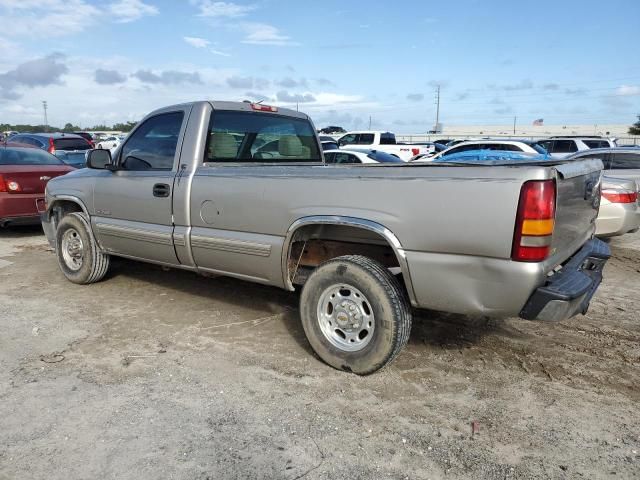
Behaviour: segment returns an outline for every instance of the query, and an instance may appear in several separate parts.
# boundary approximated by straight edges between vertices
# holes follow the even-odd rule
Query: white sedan
[[[347,149],[343,148],[338,150],[324,150],[325,164],[366,164],[389,163],[398,163],[403,164],[405,162],[396,156],[385,152],[373,149]]]
[[[549,153],[539,145],[537,141],[521,140],[488,140],[481,140],[465,141],[457,144],[430,157],[426,157],[419,155],[411,159],[411,161],[436,161],[442,157],[453,154],[474,150],[495,150],[516,152],[532,154],[540,154],[544,155]]]
[[[119,137],[114,136],[110,136],[97,143],[96,146],[97,149],[106,149],[113,150],[120,144],[121,140]]]

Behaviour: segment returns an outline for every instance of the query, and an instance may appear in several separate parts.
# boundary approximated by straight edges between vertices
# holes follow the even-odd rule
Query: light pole
[[[47,108],[47,102],[48,101],[44,100],[42,102],[44,113],[44,124],[45,132],[49,131],[48,130]]]

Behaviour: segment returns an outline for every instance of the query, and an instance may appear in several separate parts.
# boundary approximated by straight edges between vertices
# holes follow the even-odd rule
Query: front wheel
[[[396,278],[380,263],[363,256],[343,256],[328,261],[317,268],[308,278],[301,293],[300,304],[301,319],[305,333],[314,351],[330,366],[362,375],[371,374],[392,361],[407,343],[411,327],[412,315],[405,293]]]
[[[102,279],[107,272],[110,262],[110,256],[101,252],[92,234],[88,221],[82,213],[70,213],[62,218],[56,230],[56,254],[60,268],[67,279],[74,283],[81,284],[87,284],[96,282]]]

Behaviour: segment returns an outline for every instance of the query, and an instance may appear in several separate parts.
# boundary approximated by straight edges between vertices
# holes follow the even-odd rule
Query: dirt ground
[[[499,320],[417,312],[409,345],[389,368],[366,378],[333,370],[319,361],[310,350],[298,319],[296,294],[225,278],[209,278],[118,259],[104,282],[81,287],[65,281],[39,229],[16,228],[0,231],[0,479],[281,479],[598,478],[640,478],[640,235],[612,240],[613,257],[605,269],[606,277],[587,315],[552,325],[515,319]],[[478,432],[472,435],[472,422],[477,422]]]

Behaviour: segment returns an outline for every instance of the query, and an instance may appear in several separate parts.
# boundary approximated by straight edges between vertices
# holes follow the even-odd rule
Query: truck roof
[[[173,110],[177,107],[181,107],[205,103],[211,104],[214,110],[221,110],[244,111],[250,112],[254,111],[251,104],[256,104],[259,102],[254,102],[254,103],[246,101],[241,102],[231,101],[203,100],[198,100],[200,101],[187,102],[180,104],[176,104],[160,108],[153,111],[148,116]],[[304,113],[286,108],[275,106],[278,110],[274,113],[304,119],[310,118]]]

